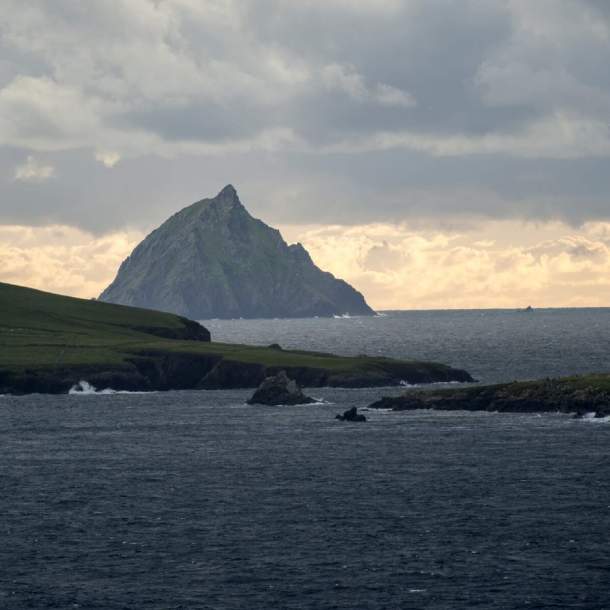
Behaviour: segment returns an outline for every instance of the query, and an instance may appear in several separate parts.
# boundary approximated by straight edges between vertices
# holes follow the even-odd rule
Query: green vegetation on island
[[[400,411],[427,409],[454,411],[458,410],[524,413],[535,413],[554,412],[573,413],[580,416],[593,412],[596,417],[605,417],[610,415],[610,374],[590,374],[578,376],[517,382],[469,387],[448,388],[429,391],[425,390],[409,391],[397,397],[385,397],[370,405],[370,408],[384,408]]]
[[[330,354],[211,342],[208,331],[196,322],[168,313],[63,296],[0,282],[0,393],[59,393],[68,391],[78,381],[85,380],[97,387],[129,390],[208,389],[256,387],[266,376],[284,370],[301,385],[313,387],[325,385],[351,387],[377,386],[446,381],[473,381],[468,373],[442,364],[399,360],[377,357],[341,357]]]
[[[173,312],[194,319],[231,318],[292,318],[341,315],[375,315],[361,294],[346,282],[318,268],[301,244],[288,245],[277,230],[252,217],[242,204],[234,188],[229,184],[215,197],[199,201],[177,212],[145,238],[121,265],[114,280],[99,297],[101,301]]]

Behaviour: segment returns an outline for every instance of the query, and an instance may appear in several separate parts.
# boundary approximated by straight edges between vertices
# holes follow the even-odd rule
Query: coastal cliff
[[[301,386],[367,387],[445,381],[473,381],[468,372],[441,364],[366,356],[344,357],[326,353],[284,350],[274,346],[264,347],[211,342],[210,332],[198,323],[172,314],[57,295],[0,282],[0,393],[64,393],[83,379],[98,388],[112,388],[118,390],[153,390],[255,388],[266,378],[283,370]]]

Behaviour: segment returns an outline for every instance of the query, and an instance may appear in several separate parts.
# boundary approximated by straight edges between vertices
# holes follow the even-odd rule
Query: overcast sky
[[[284,230],[285,237],[303,241],[319,264],[355,283],[376,307],[443,307],[512,306],[527,298],[546,305],[610,304],[610,21],[610,3],[603,0],[125,0],[0,0],[0,279],[86,296],[95,294],[112,278],[118,263],[145,233],[178,209],[233,183],[252,214]]]

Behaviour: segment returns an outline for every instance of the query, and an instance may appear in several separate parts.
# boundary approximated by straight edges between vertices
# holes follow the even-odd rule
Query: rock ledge
[[[365,416],[361,414],[358,414],[356,407],[352,407],[344,412],[343,414],[337,414],[334,418],[341,421],[356,422],[365,422],[367,421]]]

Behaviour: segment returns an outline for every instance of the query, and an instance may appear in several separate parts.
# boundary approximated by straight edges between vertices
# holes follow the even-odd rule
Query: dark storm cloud
[[[475,163],[471,157],[433,157],[408,151],[385,151],[372,156],[338,154],[321,156],[299,153],[278,154],[254,152],[231,155],[229,164],[226,156],[182,156],[169,160],[153,155],[125,160],[110,170],[80,151],[40,155],[41,163],[55,162],[55,175],[46,181],[18,182],[7,172],[1,212],[4,222],[43,225],[53,222],[79,226],[99,233],[119,227],[153,227],[180,208],[219,191],[226,183],[234,183],[243,202],[253,214],[271,224],[305,223],[354,224],[381,221],[419,221],[428,226],[454,224],[461,218],[526,218],[540,221],[558,219],[577,225],[590,218],[607,218],[610,177],[605,159],[547,160],[532,165],[530,160],[494,156],[481,158]],[[10,161],[5,152],[0,158],[3,165],[18,164],[25,151],[13,151]]]
[[[316,104],[310,99],[295,107],[307,134],[332,128],[348,133],[398,129],[438,133],[459,132],[476,133],[518,125],[539,114],[534,108],[497,108],[485,106],[481,98],[476,76],[481,62],[508,40],[511,34],[511,16],[501,2],[420,2],[390,3],[387,10],[355,12],[346,18],[344,5],[329,8],[323,4],[306,3],[293,7],[276,0],[264,0],[265,12],[258,9],[250,13],[260,37],[275,40],[296,57],[306,57],[311,64],[324,65],[331,62],[350,67],[368,83],[380,82],[414,94],[417,102],[412,108],[381,108],[374,105],[346,104],[345,94],[316,91]],[[275,14],[275,19],[264,19],[267,14]]]
[[[135,109],[116,117],[115,126],[120,129],[140,128],[156,134],[162,138],[171,141],[201,141],[214,142],[231,141],[232,139],[255,136],[261,129],[273,125],[274,121],[272,116],[265,122],[258,110],[229,103],[225,105],[209,103],[204,105],[198,104],[154,107],[143,109]]]
[[[610,156],[610,23],[607,3],[594,0],[403,0],[253,1],[209,0],[116,0],[83,4],[74,0],[52,2],[7,0],[0,21],[0,222],[34,224],[60,222],[102,231],[126,225],[150,226],[181,206],[213,193],[229,181],[238,186],[246,204],[270,222],[353,222],[470,216],[560,219],[575,223],[610,216],[607,163]]]

